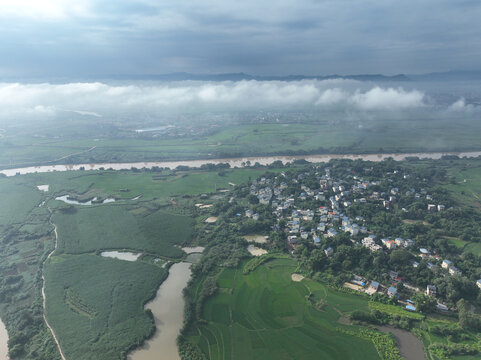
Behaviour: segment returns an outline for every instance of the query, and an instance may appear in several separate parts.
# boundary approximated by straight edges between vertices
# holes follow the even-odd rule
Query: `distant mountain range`
[[[408,78],[414,81],[464,81],[477,80],[481,80],[481,71],[471,71],[455,70],[457,71],[439,72],[431,73],[416,75],[408,75]]]
[[[409,75],[401,74],[390,76],[380,74],[328,75],[297,75],[275,76],[252,75],[244,73],[199,74],[181,72],[166,74],[145,74],[141,75],[129,74],[94,75],[71,78],[69,77],[42,77],[4,78],[0,77],[0,82],[24,82],[33,83],[42,82],[63,83],[77,81],[81,82],[86,81],[130,81],[134,80],[141,81],[208,81],[216,82],[225,81],[257,80],[258,81],[288,81],[311,80],[348,79],[361,81],[384,82],[428,81],[462,81],[481,80],[481,71],[459,71],[440,72],[423,74]]]
[[[362,81],[409,81],[410,79],[406,76],[402,74],[391,76],[387,76],[380,74],[341,75],[316,75],[312,76],[306,75],[270,76],[253,75],[242,73],[208,74],[194,74],[182,72],[177,73],[150,75],[109,75],[103,76],[100,78],[116,80],[146,80],[169,81],[184,81],[188,80],[195,81],[237,81],[246,80],[269,81],[288,81],[311,80],[346,79],[350,79]]]
[[[363,81],[383,82],[384,81],[392,82],[415,81],[458,81],[481,80],[481,71],[449,71],[447,72],[442,72],[412,75],[401,74],[390,76],[379,74],[329,75],[297,75],[275,76],[252,75],[244,73],[200,74],[194,74],[182,72],[166,74],[142,75],[108,75],[99,77],[103,79],[120,80],[141,80],[174,81],[184,81],[188,80],[195,81],[237,81],[246,80],[269,81],[288,81],[311,80],[348,79]]]

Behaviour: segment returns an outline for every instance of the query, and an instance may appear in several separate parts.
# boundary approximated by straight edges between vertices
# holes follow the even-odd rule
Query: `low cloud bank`
[[[201,82],[162,83],[153,85],[138,84],[122,85],[112,85],[101,83],[37,84],[0,83],[0,122],[24,118],[42,118],[58,116],[66,112],[73,112],[81,115],[98,117],[127,112],[147,112],[154,115],[166,111],[182,111],[186,109],[213,110],[281,109],[292,108],[334,109],[364,112],[387,111],[402,111],[429,107],[429,98],[424,92],[416,90],[406,90],[402,88],[384,87],[348,80],[337,80],[285,82],[265,81],[248,81],[215,83]],[[462,110],[467,107],[463,99],[450,106],[454,110]]]

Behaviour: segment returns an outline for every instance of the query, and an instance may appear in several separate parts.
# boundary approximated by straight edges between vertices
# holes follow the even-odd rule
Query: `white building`
[[[441,265],[443,269],[448,269],[453,265],[452,261],[446,259],[444,260],[443,260]]]

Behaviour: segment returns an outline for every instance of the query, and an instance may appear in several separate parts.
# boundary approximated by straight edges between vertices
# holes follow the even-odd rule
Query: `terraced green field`
[[[242,269],[235,270],[227,269],[222,272],[217,282],[221,288],[218,294],[206,302],[202,318],[206,321],[205,325],[199,326],[196,334],[190,335],[190,341],[197,343],[208,359],[379,359],[378,353],[371,342],[339,332],[338,329],[356,329],[352,326],[343,325],[337,321],[341,316],[357,309],[367,309],[367,299],[352,295],[337,292],[311,280],[305,279],[301,282],[293,282],[290,277],[295,268],[295,261],[288,259],[277,259],[262,265],[248,275],[242,275]],[[319,310],[313,307],[307,298],[310,293],[316,298],[330,304]]]

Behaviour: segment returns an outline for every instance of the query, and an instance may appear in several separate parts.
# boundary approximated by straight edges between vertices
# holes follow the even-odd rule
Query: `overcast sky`
[[[456,69],[478,69],[481,56],[481,0],[331,0],[161,0],[0,0],[0,76],[79,76],[101,74],[145,74],[179,72],[208,73],[243,72],[257,75],[382,73],[386,74],[418,73]]]

